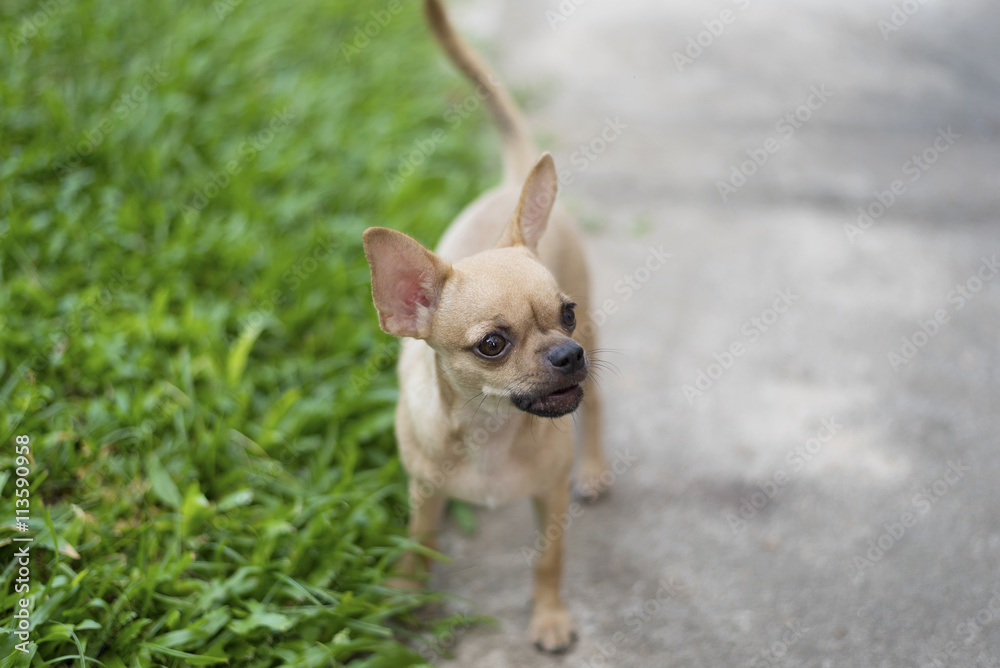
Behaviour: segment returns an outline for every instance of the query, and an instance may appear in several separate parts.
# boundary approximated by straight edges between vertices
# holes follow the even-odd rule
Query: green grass
[[[413,609],[436,596],[400,597],[384,587],[385,576],[404,547],[405,487],[393,437],[395,341],[378,331],[360,239],[367,225],[393,226],[432,244],[454,214],[494,179],[495,141],[481,113],[453,129],[442,118],[446,108],[470,92],[444,65],[424,27],[418,3],[410,1],[350,61],[340,46],[390,3],[305,0],[293,3],[58,0],[41,3],[16,0],[0,4],[0,519],[0,665],[135,666],[183,665],[406,666],[424,662],[414,647],[467,621],[456,618],[420,623]],[[15,578],[14,476],[16,434],[31,437],[31,655],[14,651]],[[445,137],[411,174],[389,189],[387,175],[438,127]]]

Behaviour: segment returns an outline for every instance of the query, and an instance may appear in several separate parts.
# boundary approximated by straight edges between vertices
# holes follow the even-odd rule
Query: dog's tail
[[[439,0],[425,0],[425,13],[433,34],[448,56],[462,72],[481,91],[487,106],[502,135],[504,174],[504,182],[519,183],[526,178],[537,159],[537,151],[531,139],[522,116],[512,98],[492,75],[476,54],[455,32]]]

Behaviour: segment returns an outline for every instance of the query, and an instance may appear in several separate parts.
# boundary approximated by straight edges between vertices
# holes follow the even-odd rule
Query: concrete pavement
[[[582,639],[563,657],[540,656],[527,642],[531,574],[521,550],[535,541],[528,503],[479,513],[479,534],[469,537],[450,526],[441,547],[454,561],[439,568],[435,583],[460,598],[454,606],[497,618],[499,625],[461,632],[445,665],[484,668],[535,666],[805,666],[809,667],[1000,666],[1000,278],[995,263],[1000,254],[1000,7],[984,0],[843,2],[753,0],[661,3],[641,0],[451,2],[454,19],[515,91],[527,92],[529,123],[566,175],[561,195],[586,225],[595,292],[605,320],[599,335],[619,373],[604,374],[607,453],[620,461],[609,498],[584,510],[567,529],[565,595]],[[653,248],[672,257],[653,271],[646,264]]]

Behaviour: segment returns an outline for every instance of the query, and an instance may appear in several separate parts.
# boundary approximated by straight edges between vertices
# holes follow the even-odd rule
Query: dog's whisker
[[[473,415],[472,417],[472,421],[474,421],[477,414],[482,405],[486,400],[489,396],[484,393],[480,393],[484,395],[483,396],[482,400],[480,402],[477,406],[476,410]]]
[[[620,349],[602,348],[595,348],[587,351],[588,357],[595,356],[599,359],[602,354],[616,354],[621,355],[627,359],[631,359],[627,353]]]
[[[480,392],[475,395],[462,404],[461,409],[463,409],[471,402],[480,396],[485,394],[482,392]]]
[[[598,375],[606,373],[612,373],[620,378],[623,376],[620,371],[615,365],[605,364],[596,364],[592,366],[592,375]]]
[[[620,378],[622,377],[621,371],[616,364],[603,360],[592,360],[591,365],[592,369],[596,372],[612,371],[617,376]]]

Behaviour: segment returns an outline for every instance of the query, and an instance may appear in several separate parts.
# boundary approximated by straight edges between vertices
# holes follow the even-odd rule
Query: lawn
[[[438,594],[401,597],[383,586],[391,564],[405,546],[405,485],[392,434],[396,343],[377,329],[360,233],[371,224],[402,229],[431,245],[460,206],[496,179],[496,142],[481,112],[455,123],[445,119],[448,108],[467,100],[471,90],[446,66],[423,26],[419,3],[320,1],[121,2],[116,0],[10,1],[0,4],[0,367],[0,665],[135,666],[233,665],[238,666],[409,666],[441,654],[427,646],[463,618],[425,620],[413,610]],[[29,653],[19,652],[15,613],[24,597],[30,612]],[[22,571],[14,551],[29,546],[27,591],[18,592]],[[16,514],[17,490],[27,490],[29,516]]]

